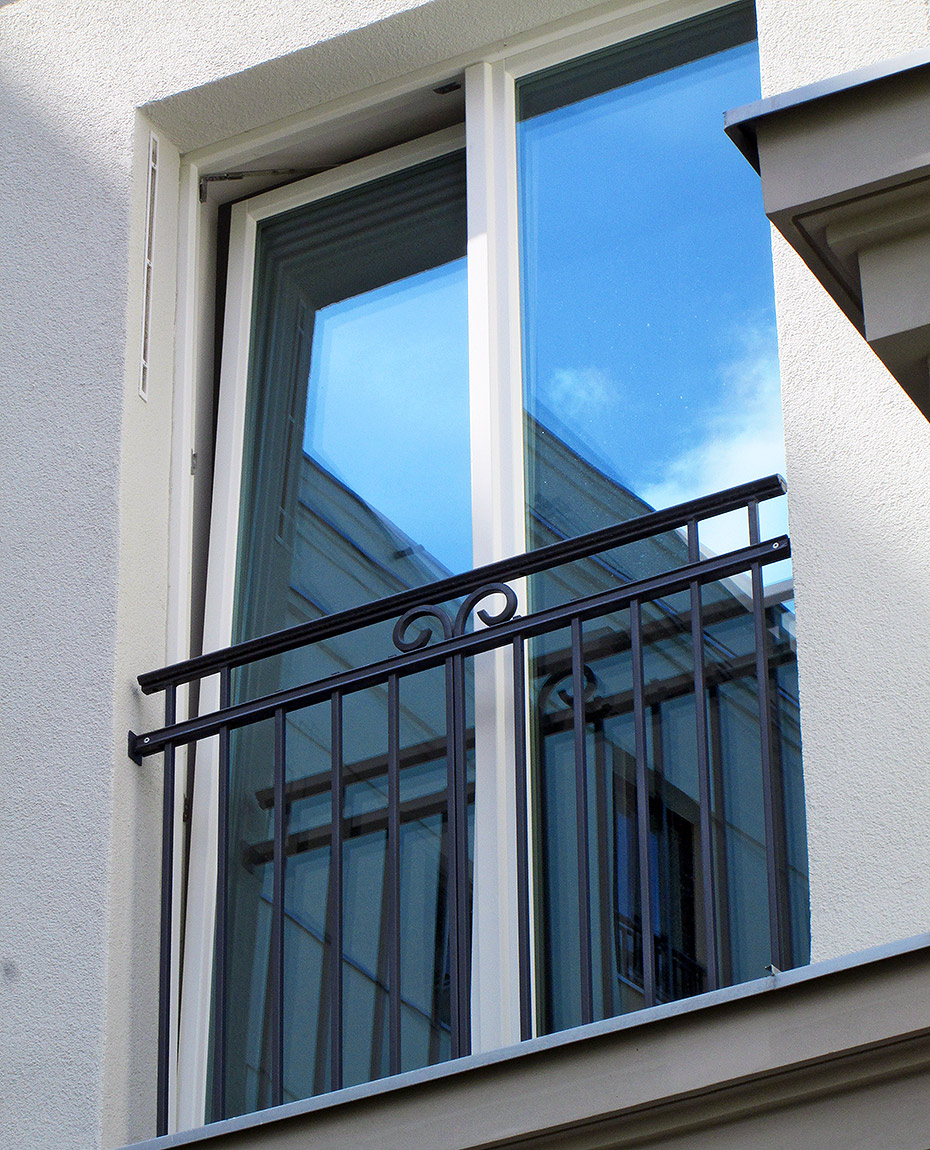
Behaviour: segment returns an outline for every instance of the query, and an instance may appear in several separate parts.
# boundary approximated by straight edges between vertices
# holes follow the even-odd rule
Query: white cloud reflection
[[[773,326],[746,324],[733,335],[733,357],[672,386],[667,381],[620,381],[595,366],[565,367],[551,371],[537,397],[536,410],[541,420],[592,464],[656,508],[663,508],[785,470],[779,370]],[[746,512],[737,512],[705,522],[701,528],[702,548],[715,554],[748,545]],[[760,506],[763,536],[787,533],[785,500],[776,500]],[[786,564],[768,571],[766,582],[786,577]]]
[[[784,473],[785,465],[778,358],[757,335],[742,356],[720,370],[722,387],[718,404],[704,413],[702,438],[697,443],[666,463],[662,480],[645,485],[638,493],[652,506],[661,508],[774,473]],[[746,515],[740,511],[702,524],[702,546],[718,554],[748,544]],[[783,499],[761,507],[763,534],[778,534],[788,530]]]
[[[555,369],[548,380],[545,392],[545,404],[550,410],[558,412],[564,421],[575,426],[597,426],[603,422],[604,414],[617,404],[617,388],[604,371],[594,367]]]

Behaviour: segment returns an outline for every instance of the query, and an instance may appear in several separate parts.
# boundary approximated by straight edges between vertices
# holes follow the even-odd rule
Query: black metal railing
[[[533,1001],[528,806],[527,643],[562,629],[568,634],[563,716],[552,721],[573,734],[578,901],[578,951],[582,1022],[594,1017],[594,957],[592,951],[588,732],[591,721],[582,625],[627,610],[629,625],[623,639],[632,666],[627,705],[633,716],[635,743],[633,778],[638,836],[639,911],[635,922],[614,913],[612,930],[619,959],[614,975],[636,984],[646,1005],[717,985],[718,937],[712,850],[712,770],[707,703],[715,672],[706,665],[702,586],[748,573],[755,642],[751,661],[755,683],[765,825],[767,901],[773,965],[788,966],[783,831],[771,722],[772,705],[762,568],[791,554],[787,536],[761,540],[758,504],[784,494],[784,481],[772,476],[540,549],[139,676],[142,691],[165,695],[164,726],[129,738],[129,756],[139,764],[147,756],[164,753],[158,1123],[160,1133],[167,1124],[176,748],[217,736],[219,781],[213,1061],[214,1116],[224,1114],[225,1007],[229,941],[228,872],[230,865],[229,799],[232,732],[269,721],[273,724],[273,785],[257,793],[258,807],[274,812],[273,837],[252,846],[249,864],[273,867],[270,963],[270,1103],[284,1101],[284,890],[287,858],[324,840],[331,851],[329,944],[336,955],[343,954],[342,863],[344,841],[353,831],[344,807],[347,780],[366,770],[387,778],[384,814],[373,815],[386,834],[388,949],[386,986],[389,1072],[401,1070],[400,838],[403,821],[412,816],[401,801],[400,684],[407,677],[434,667],[444,671],[446,731],[435,747],[424,742],[422,755],[446,758],[447,789],[430,798],[448,821],[448,991],[452,1057],[470,1049],[470,874],[467,815],[472,789],[466,766],[475,738],[466,713],[465,659],[493,649],[510,649],[512,682],[516,824],[521,1034],[532,1035]],[[647,709],[656,689],[644,679],[644,645],[658,622],[643,610],[681,592],[690,597],[685,619],[676,623],[691,650],[699,798],[700,890],[694,898],[704,919],[705,950],[701,966],[674,946],[653,921],[653,872],[647,768]],[[511,582],[670,532],[680,532],[679,565],[519,617]],[[233,672],[258,661],[393,620],[394,653],[372,662],[242,701],[235,700]],[[345,698],[375,686],[386,691],[387,753],[360,766],[345,763],[343,710]],[[330,706],[330,762],[325,778],[289,779],[287,715],[320,702]],[[700,523],[737,509],[748,512],[748,545],[725,555],[701,556]],[[342,1086],[342,965],[335,962],[329,987],[331,1088]],[[324,830],[288,831],[288,810],[313,789],[331,794],[331,820]],[[177,716],[178,687],[219,675],[219,708],[209,713]],[[492,594],[505,604],[494,612],[480,606]],[[473,611],[485,626],[468,629]]]

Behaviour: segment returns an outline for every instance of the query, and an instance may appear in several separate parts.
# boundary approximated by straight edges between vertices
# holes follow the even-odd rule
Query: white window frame
[[[181,175],[177,369],[191,387],[180,389],[179,410],[187,436],[203,413],[212,318],[209,300],[214,289],[216,226],[215,207],[199,203],[200,173],[252,162],[315,129],[328,129],[363,115],[377,119],[378,108],[464,74],[466,124],[348,163],[334,170],[255,196],[233,207],[224,327],[227,347],[221,369],[203,641],[204,651],[222,648],[231,642],[255,238],[258,220],[465,146],[467,156],[469,359],[472,437],[484,464],[473,468],[474,564],[480,565],[524,551],[523,422],[517,195],[515,84],[521,77],[727,5],[716,0],[617,2],[421,72],[187,156]],[[491,652],[476,680],[476,726],[486,732],[476,748],[476,786],[472,1004],[472,1047],[477,1052],[501,1048],[519,1041],[515,818],[513,776],[499,765],[513,762],[513,736],[503,652]],[[204,1122],[209,1057],[217,850],[217,761],[215,740],[200,746],[191,815],[191,851],[187,887],[183,989],[173,1021],[179,1038],[170,1087],[169,1131],[188,1129]],[[193,481],[182,474],[173,530],[179,536],[190,530]],[[200,712],[219,706],[216,679],[202,684]],[[182,596],[190,570],[174,572],[175,595]]]

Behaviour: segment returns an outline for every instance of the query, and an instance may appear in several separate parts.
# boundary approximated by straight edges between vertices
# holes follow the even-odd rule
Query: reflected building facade
[[[345,697],[343,707],[342,954],[333,948],[332,703],[299,709],[288,716],[285,963],[285,1099],[297,1099],[332,1090],[331,996],[338,978],[342,1001],[341,1086],[389,1075],[388,1038],[390,939],[400,931],[402,1070],[450,1058],[450,809],[444,681],[440,668],[405,678],[399,697],[400,809],[400,926],[391,918],[388,840],[388,689],[379,686]],[[655,1003],[669,1002],[759,976],[771,961],[754,622],[748,576],[708,584],[702,591],[705,705],[713,782],[709,849],[703,850],[695,723],[694,651],[687,591],[646,605],[642,620],[647,747],[648,841]],[[536,1007],[539,1034],[563,1030],[587,1020],[580,996],[579,934],[587,931],[593,982],[593,1018],[607,1018],[646,1006],[630,612],[617,612],[583,631],[590,906],[582,923],[577,873],[578,847],[570,633],[558,629],[528,646],[531,834],[535,843]],[[273,731],[268,723],[233,735],[231,841],[237,845],[229,873],[230,937],[226,1101],[230,1115],[270,1105],[270,964],[274,819]],[[297,498],[288,511],[286,585],[262,587],[281,612],[275,630],[352,606],[360,588],[379,599],[447,576],[440,562],[304,452]],[[779,883],[792,966],[809,960],[808,890],[795,645],[790,584],[769,587],[765,604],[779,815]],[[531,517],[530,536],[536,548],[558,541],[558,506],[571,506],[572,522],[590,529],[607,517],[628,521],[653,510],[542,425],[533,424],[540,510]],[[688,545],[681,532],[671,532],[530,578],[530,609],[537,611],[687,565]],[[382,625],[252,666],[237,684],[238,698],[254,698],[391,656],[390,634]],[[474,670],[466,676],[469,842],[474,834]],[[710,858],[717,938],[709,943],[702,904],[706,860]]]

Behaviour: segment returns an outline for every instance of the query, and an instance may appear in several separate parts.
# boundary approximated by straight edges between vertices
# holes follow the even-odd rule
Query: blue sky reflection
[[[757,47],[750,43],[522,122],[519,129],[527,409],[613,478],[658,508],[785,468],[769,235],[757,179],[722,132],[722,111],[758,96]],[[717,551],[730,543],[723,523],[718,538],[706,542]]]
[[[316,313],[303,450],[341,480],[376,511],[386,517],[453,572],[472,567],[471,496],[470,485],[466,262],[463,258],[322,308]]]

